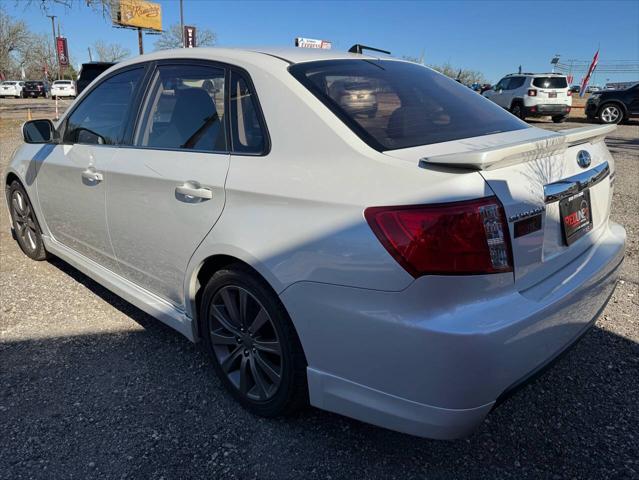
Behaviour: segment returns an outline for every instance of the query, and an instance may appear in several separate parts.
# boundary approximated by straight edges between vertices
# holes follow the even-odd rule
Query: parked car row
[[[0,97],[4,98],[8,97],[23,98],[35,98],[39,97],[48,98],[75,98],[77,94],[75,82],[71,80],[58,80],[50,84],[46,81],[5,81],[0,84]]]

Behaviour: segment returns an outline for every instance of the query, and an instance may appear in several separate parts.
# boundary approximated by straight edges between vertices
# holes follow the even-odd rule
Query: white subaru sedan
[[[0,98],[8,97],[12,97],[19,98],[23,96],[22,91],[24,85],[24,81],[5,81],[0,84]]]
[[[247,410],[265,416],[287,414],[309,404],[400,432],[441,439],[456,438],[470,433],[496,405],[575,342],[593,324],[612,293],[625,247],[625,230],[609,219],[615,172],[614,160],[602,140],[615,126],[591,126],[554,133],[532,127],[466,87],[421,65],[386,57],[305,49],[247,50],[198,48],[159,52],[119,63],[100,76],[84,91],[55,126],[47,120],[28,121],[23,128],[25,143],[15,154],[4,180],[15,236],[24,253],[37,261],[54,254],[193,341],[203,341],[222,384]],[[365,85],[377,108],[353,109],[336,83]]]

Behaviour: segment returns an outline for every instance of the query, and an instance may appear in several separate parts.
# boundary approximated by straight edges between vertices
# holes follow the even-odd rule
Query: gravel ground
[[[294,418],[267,420],[252,416],[237,405],[224,392],[202,350],[61,261],[32,262],[22,254],[11,237],[7,211],[2,204],[0,220],[0,479],[42,478],[222,478],[307,479],[374,478],[386,479],[487,478],[583,479],[588,478],[639,478],[639,253],[639,123],[620,127],[608,140],[618,168],[612,218],[625,225],[629,236],[627,255],[615,295],[594,327],[556,366],[493,412],[473,436],[454,442],[429,441],[396,433],[311,408]],[[0,102],[0,168],[2,172],[19,140],[17,115],[7,115],[9,100]],[[568,128],[575,125],[535,122],[543,128]]]

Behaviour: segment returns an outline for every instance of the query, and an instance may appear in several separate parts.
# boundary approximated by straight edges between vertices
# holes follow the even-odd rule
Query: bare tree
[[[473,83],[484,83],[485,79],[484,75],[478,71],[455,67],[448,63],[441,65],[429,65],[429,67],[449,77],[457,80],[466,85],[469,85]]]
[[[87,6],[96,11],[99,11],[105,17],[111,16],[112,0],[26,0],[26,6],[36,5],[44,11],[46,12],[53,5],[59,5],[68,9],[77,4]]]
[[[123,46],[116,43],[108,44],[100,40],[94,43],[94,47],[97,53],[99,60],[105,62],[117,62],[122,60],[130,56],[130,50]]]
[[[164,31],[158,40],[154,44],[156,50],[162,50],[167,49],[180,48],[183,46],[182,39],[182,31],[179,24],[172,24],[169,29]],[[196,46],[211,46],[215,45],[217,38],[216,34],[212,31],[208,29],[198,29],[196,35]]]
[[[19,58],[26,49],[29,38],[29,31],[24,21],[20,20],[15,20],[13,17],[9,16],[2,5],[0,5],[0,72],[7,76],[15,76],[16,72],[19,68]]]
[[[42,34],[30,34],[25,50],[20,54],[19,61],[29,79],[41,79],[47,77],[50,79],[56,78],[58,69],[56,54],[54,50],[48,35]]]

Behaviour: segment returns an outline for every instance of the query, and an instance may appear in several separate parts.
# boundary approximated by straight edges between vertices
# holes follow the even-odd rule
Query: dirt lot
[[[555,367],[496,410],[470,438],[454,442],[429,441],[395,433],[310,408],[296,418],[266,420],[249,415],[225,394],[202,350],[59,260],[37,263],[26,259],[12,239],[4,201],[0,210],[0,479],[41,478],[289,478],[328,479],[351,478],[409,479],[464,478],[532,478],[536,479],[639,478],[639,215],[639,123],[622,126],[607,140],[616,160],[618,171],[612,218],[626,227],[628,234],[627,255],[614,297],[592,330]],[[19,143],[19,120],[26,116],[26,108],[37,108],[37,115],[52,115],[52,100],[27,102],[0,100],[0,171],[4,171],[11,153]],[[556,129],[582,125],[535,122],[538,127]]]

